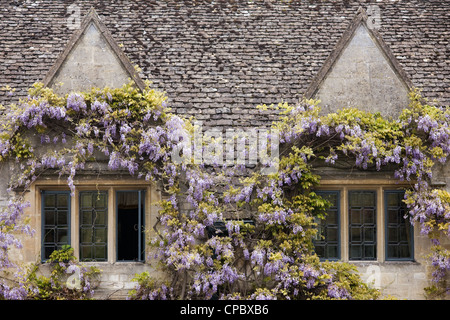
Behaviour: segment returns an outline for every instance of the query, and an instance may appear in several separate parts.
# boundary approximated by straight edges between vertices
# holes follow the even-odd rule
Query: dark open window
[[[43,261],[47,260],[53,251],[61,249],[63,245],[70,245],[70,192],[66,191],[42,191],[42,244],[41,257]]]
[[[376,260],[376,192],[372,191],[349,191],[349,260]]]
[[[80,193],[80,261],[107,261],[107,222],[108,200],[107,192],[101,191],[84,191]]]
[[[144,191],[118,191],[116,196],[117,202],[117,261],[144,261],[144,243],[145,239],[144,234]]]
[[[404,218],[407,212],[406,204],[403,201],[404,195],[404,191],[385,191],[385,207],[386,229],[386,260],[413,260],[413,228],[409,220]]]
[[[327,210],[327,215],[325,219],[321,219],[316,221],[318,225],[318,233],[317,238],[314,242],[316,254],[323,260],[336,260],[340,259],[340,218],[340,200],[339,202],[340,195],[339,191],[317,191],[317,194],[330,202],[330,206]]]

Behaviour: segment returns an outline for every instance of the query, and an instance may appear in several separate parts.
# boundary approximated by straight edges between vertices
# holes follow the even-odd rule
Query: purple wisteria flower
[[[78,112],[86,110],[87,106],[85,101],[84,96],[78,93],[71,93],[68,95],[67,102],[67,108]]]

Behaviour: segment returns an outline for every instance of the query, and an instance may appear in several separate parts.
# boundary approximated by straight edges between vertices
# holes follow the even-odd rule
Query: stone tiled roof
[[[332,1],[319,0],[214,0],[104,1],[0,0],[0,87],[7,85],[17,88],[16,97],[23,96],[33,82],[42,81],[64,49],[75,30],[70,29],[67,22],[70,17],[69,5],[74,4],[79,7],[82,16],[86,15],[92,6],[132,63],[142,68],[141,77],[152,81],[155,87],[166,92],[175,111],[181,114],[191,114],[211,125],[237,126],[261,125],[274,117],[262,113],[254,107],[260,103],[296,102],[306,93],[314,77],[329,56],[357,13],[359,7],[365,9],[374,4],[380,9],[380,28],[377,30],[413,85],[422,89],[425,97],[439,100],[442,105],[450,105],[450,0],[430,0],[413,1],[391,0],[365,1],[336,0]],[[0,92],[0,103],[7,104],[9,100],[5,92]]]

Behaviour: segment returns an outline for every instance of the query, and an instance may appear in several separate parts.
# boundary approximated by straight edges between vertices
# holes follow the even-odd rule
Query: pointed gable
[[[99,18],[94,9],[91,9],[83,21],[79,30],[77,30],[63,52],[49,72],[44,80],[45,85],[51,87],[58,93],[63,94],[73,91],[82,91],[89,90],[93,87],[99,87],[101,88],[106,86],[114,88],[120,87],[132,79],[140,89],[144,88],[144,84],[137,74],[129,59],[128,59]]]
[[[307,91],[306,96],[321,100],[322,109],[326,113],[333,112],[344,107],[353,107],[372,112],[379,112],[383,115],[395,117],[408,105],[408,93],[412,85],[401,67],[377,31],[369,26],[367,22],[368,18],[364,10],[360,8],[357,15],[353,20],[350,26],[344,34],[334,50],[321,68]]]

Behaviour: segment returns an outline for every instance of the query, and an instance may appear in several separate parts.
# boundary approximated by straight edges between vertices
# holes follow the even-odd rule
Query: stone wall
[[[363,280],[374,287],[381,290],[382,295],[386,297],[390,296],[398,299],[419,300],[426,300],[425,289],[433,284],[431,280],[434,269],[429,262],[427,257],[430,252],[431,243],[428,237],[420,235],[419,226],[415,226],[414,249],[415,261],[406,261],[364,262],[352,262],[357,268],[360,273]],[[450,241],[446,240],[441,243],[450,250]],[[450,273],[447,276],[447,284],[450,280]],[[443,298],[448,299],[448,296]]]
[[[99,285],[94,290],[94,299],[103,300],[123,300],[127,299],[129,295],[129,291],[135,288],[137,283],[131,280],[138,274],[144,272],[148,272],[157,278],[158,273],[152,265],[145,263],[139,263],[120,262],[116,263],[84,263],[85,267],[94,266],[102,271],[94,284]],[[48,265],[42,265],[38,271],[38,275],[50,276],[50,269]],[[165,277],[161,272],[159,277]]]
[[[373,287],[379,289],[384,297],[388,297],[388,296],[400,299],[417,300],[421,300],[425,299],[424,292],[424,288],[430,285],[427,275],[427,271],[421,264],[413,262],[388,262],[381,263],[373,262],[371,263],[354,263],[357,267],[361,275],[362,279]]]
[[[321,100],[321,105],[325,113],[334,112],[345,107],[352,107],[371,112],[379,112],[384,116],[396,117],[408,103],[408,88],[398,76],[378,44],[371,36],[365,24],[360,24],[350,41],[345,48],[337,48],[342,50],[339,56],[321,84],[315,96]]]

